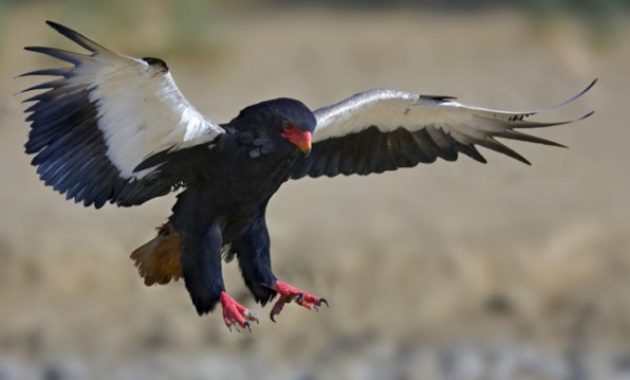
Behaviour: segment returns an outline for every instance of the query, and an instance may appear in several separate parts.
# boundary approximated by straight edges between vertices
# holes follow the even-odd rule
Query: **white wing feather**
[[[77,68],[77,75],[69,80],[94,88],[89,97],[98,107],[98,126],[106,140],[108,157],[118,168],[123,178],[142,178],[149,170],[134,173],[134,168],[145,158],[153,153],[166,149],[177,149],[213,140],[218,135],[224,132],[222,128],[199,113],[184,97],[177,87],[170,72],[156,74],[146,62],[129,57],[121,57],[117,59],[92,59]]]
[[[402,127],[411,131],[419,130],[428,126],[441,127],[461,139],[460,143],[471,143],[469,137],[476,139],[486,138],[489,132],[502,132],[517,128],[539,127],[570,123],[591,115],[590,113],[575,120],[550,123],[524,122],[526,118],[545,111],[563,106],[575,100],[591,89],[596,82],[596,79],[583,90],[569,99],[557,105],[540,110],[520,112],[503,111],[465,105],[455,101],[453,97],[427,96],[405,92],[385,89],[376,89],[357,94],[331,106],[323,107],[314,112],[317,120],[317,126],[313,139],[313,143],[360,132],[374,125],[382,132],[390,132]]]
[[[26,49],[39,52],[72,62],[76,65],[65,80],[64,87],[80,90],[85,89],[89,90],[89,100],[97,105],[98,117],[97,124],[105,139],[108,159],[119,169],[121,178],[130,179],[140,179],[150,173],[150,169],[134,173],[134,168],[150,155],[165,149],[175,149],[211,141],[225,131],[220,126],[202,115],[191,105],[179,90],[170,72],[164,72],[150,65],[146,61],[127,56],[111,51],[79,34],[58,24],[49,22],[52,27],[92,52],[90,55],[77,54],[49,48],[30,47]]]

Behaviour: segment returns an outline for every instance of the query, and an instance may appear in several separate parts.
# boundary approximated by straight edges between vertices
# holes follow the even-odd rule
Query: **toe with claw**
[[[233,327],[240,332],[239,328],[245,328],[251,331],[250,322],[254,322],[258,323],[258,315],[254,312],[237,303],[227,292],[223,291],[220,295],[220,299],[223,311],[223,318],[226,325],[231,332]]]
[[[278,294],[279,298],[274,305],[270,313],[270,319],[275,323],[275,316],[281,312],[285,304],[293,302],[297,303],[297,304],[310,310],[311,309],[318,311],[319,307],[324,304],[328,307],[328,303],[326,299],[314,295],[285,283],[281,281],[277,280],[274,289]]]

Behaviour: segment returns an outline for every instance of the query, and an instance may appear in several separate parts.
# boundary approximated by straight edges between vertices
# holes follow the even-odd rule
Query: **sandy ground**
[[[72,204],[40,183],[21,148],[29,127],[23,121],[21,96],[11,96],[30,82],[11,77],[51,62],[20,51],[23,45],[44,43],[68,46],[43,25],[43,20],[58,15],[51,9],[40,7],[14,9],[3,20],[0,64],[0,173],[0,379],[225,379],[246,378],[293,379],[618,379],[630,377],[630,263],[629,130],[626,115],[630,85],[630,23],[622,19],[615,38],[603,45],[595,42],[578,20],[568,19],[544,28],[510,12],[452,15],[402,11],[359,13],[307,9],[256,14],[220,14],[212,29],[219,35],[211,53],[163,53],[184,93],[197,107],[223,122],[245,105],[277,96],[294,96],[315,109],[366,88],[385,87],[458,96],[462,102],[511,109],[532,109],[561,101],[598,76],[598,86],[578,104],[553,114],[552,119],[572,118],[594,108],[597,114],[583,123],[541,131],[538,135],[567,144],[570,150],[511,143],[534,163],[529,167],[490,152],[487,166],[463,159],[455,163],[442,162],[379,176],[305,180],[285,184],[273,200],[268,213],[276,275],[328,298],[332,307],[317,314],[289,307],[275,324],[264,317],[251,334],[228,333],[217,315],[197,318],[181,282],[165,287],[144,288],[127,254],[154,235],[154,229],[169,215],[172,195],[133,209],[105,208],[97,211]],[[92,14],[93,24],[82,18],[82,31],[96,39],[138,55],[152,55],[151,26],[134,33],[110,30]],[[269,312],[252,304],[233,264],[223,268],[230,292],[265,315]],[[57,16],[59,21],[77,26],[73,19]]]

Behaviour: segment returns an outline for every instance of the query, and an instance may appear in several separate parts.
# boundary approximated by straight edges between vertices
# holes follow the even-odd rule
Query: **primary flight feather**
[[[286,303],[295,302],[310,309],[327,304],[325,300],[277,279],[270,268],[270,244],[265,215],[267,202],[283,183],[292,178],[378,173],[433,162],[438,158],[454,162],[460,153],[480,162],[487,162],[477,146],[493,150],[528,164],[524,157],[498,140],[502,138],[555,146],[563,146],[520,130],[566,124],[589,117],[592,112],[570,121],[542,122],[528,120],[531,116],[572,102],[588,91],[596,80],[575,96],[558,105],[537,111],[512,112],[467,106],[448,96],[431,96],[384,89],[371,90],[354,95],[335,104],[312,111],[300,101],[284,98],[270,100],[247,107],[228,123],[217,124],[196,110],[179,91],[166,63],[158,58],[147,57],[139,59],[113,52],[63,25],[49,21],[48,25],[85,49],[87,53],[76,53],[48,47],[25,47],[30,51],[44,54],[72,64],[64,68],[30,71],[22,76],[53,76],[58,78],[29,88],[24,91],[45,90],[24,101],[31,104],[26,110],[31,127],[26,147],[41,179],[69,199],[99,208],[108,202],[123,206],[138,205],[182,187],[169,219],[160,229],[156,237],[131,254],[146,285],[165,284],[182,276],[198,314],[209,313],[220,302],[227,327],[249,327],[251,321],[258,321],[257,314],[241,305],[226,292],[221,273],[222,253],[228,260],[236,257],[245,283],[257,302],[263,305],[278,295],[270,314],[273,320]]]

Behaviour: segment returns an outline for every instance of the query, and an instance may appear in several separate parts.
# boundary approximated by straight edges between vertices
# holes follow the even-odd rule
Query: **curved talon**
[[[284,306],[284,304],[289,303],[291,302],[292,298],[286,295],[280,295],[279,299],[276,301],[270,313],[270,319],[274,322],[276,322],[274,316],[280,314]]]
[[[304,294],[300,293],[298,294],[296,294],[293,298],[296,303],[300,305],[304,302]]]
[[[226,325],[231,332],[233,327],[237,332],[241,333],[239,327],[248,329],[251,333],[251,326],[250,321],[256,321],[258,324],[258,315],[254,312],[237,303],[227,292],[223,291],[220,296],[220,299],[223,310],[223,318]]]
[[[318,297],[314,295],[294,287],[276,279],[276,284],[272,289],[277,292],[279,298],[274,305],[270,313],[270,319],[276,323],[275,316],[281,312],[285,304],[293,302],[292,301],[305,308],[311,310],[319,311],[319,308],[323,302],[328,308],[328,303],[326,299]]]

